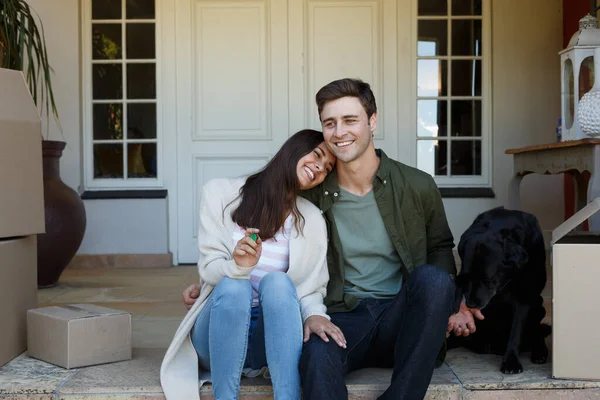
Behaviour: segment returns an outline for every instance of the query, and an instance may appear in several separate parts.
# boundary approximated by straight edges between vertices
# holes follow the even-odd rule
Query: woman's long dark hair
[[[232,212],[232,220],[244,228],[258,228],[260,237],[264,240],[274,237],[282,226],[288,212],[292,212],[296,229],[301,232],[304,220],[297,208],[295,199],[301,189],[297,174],[297,164],[300,159],[315,149],[324,139],[323,134],[315,130],[306,129],[296,133],[285,142],[277,153],[262,170],[248,178],[240,190],[241,202],[237,209]]]

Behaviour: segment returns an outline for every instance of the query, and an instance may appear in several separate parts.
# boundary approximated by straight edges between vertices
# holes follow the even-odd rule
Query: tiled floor
[[[185,312],[179,296],[182,290],[197,279],[196,267],[175,267],[144,269],[74,269],[65,271],[57,287],[38,291],[39,306],[90,303],[131,312],[133,322],[133,360],[72,370],[66,370],[22,355],[0,369],[0,399],[33,399],[38,400],[61,399],[164,399],[159,380],[159,369],[164,352]],[[449,351],[446,364],[436,370],[427,395],[427,399],[535,399],[545,397],[560,399],[582,398],[587,399],[600,399],[600,382],[564,381],[550,378],[550,363],[543,365],[533,365],[523,356],[525,373],[513,376],[504,376],[498,370],[499,356],[477,356],[465,350],[458,349]],[[351,399],[364,400],[375,399],[387,386],[392,371],[371,369],[354,372],[347,379]],[[242,399],[272,399],[269,382],[257,379],[244,381]],[[209,385],[201,390],[203,400],[212,398]]]

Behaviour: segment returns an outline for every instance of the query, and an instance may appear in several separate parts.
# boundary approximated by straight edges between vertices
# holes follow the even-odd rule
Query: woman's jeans
[[[298,366],[303,344],[303,333],[300,309],[295,287],[288,275],[282,272],[271,272],[262,278],[259,287],[259,309],[252,309],[252,289],[249,280],[225,278],[217,284],[200,313],[191,332],[191,339],[199,358],[200,367],[210,370],[215,400],[229,400],[238,398],[243,367],[258,369],[268,365],[272,381],[275,399],[290,400],[300,399],[300,380]],[[254,317],[255,324],[251,324],[251,313]]]

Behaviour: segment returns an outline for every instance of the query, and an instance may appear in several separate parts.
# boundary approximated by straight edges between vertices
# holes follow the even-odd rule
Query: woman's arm
[[[214,287],[225,277],[240,279],[248,279],[253,267],[241,267],[237,265],[232,256],[233,240],[231,234],[227,228],[224,219],[229,217],[229,211],[223,212],[224,207],[229,203],[223,196],[223,187],[229,187],[229,182],[222,180],[211,180],[202,188],[200,201],[198,242],[200,254],[198,264],[200,279]]]
[[[304,235],[307,239],[305,256],[303,258],[303,271],[310,271],[298,287],[303,325],[303,341],[307,342],[313,333],[326,342],[332,339],[342,348],[346,348],[346,342],[343,332],[331,322],[324,302],[329,276],[327,262],[327,250],[328,246],[326,226],[324,219],[318,209],[313,208],[312,212],[307,213]]]
[[[299,263],[298,267],[302,272],[301,277],[302,281],[297,282],[297,286],[303,323],[309,317],[315,315],[319,315],[329,319],[324,301],[329,277],[327,262],[327,232],[324,218],[316,207],[304,200],[304,204],[309,206],[302,212],[305,219],[304,231],[299,235],[303,235],[305,240],[305,248],[303,254],[296,260],[290,260]]]

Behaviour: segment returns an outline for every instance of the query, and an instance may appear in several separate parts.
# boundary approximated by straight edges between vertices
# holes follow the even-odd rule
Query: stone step
[[[68,370],[22,355],[0,369],[0,399],[65,400],[95,400],[104,399],[123,400],[164,399],[159,380],[160,363],[164,354],[165,349],[134,349],[133,359],[129,361]],[[504,375],[499,372],[500,357],[491,355],[476,355],[464,349],[455,349],[448,352],[446,363],[435,371],[425,398],[430,400],[451,399],[539,399],[543,396],[552,399],[600,399],[600,382],[551,379],[551,364],[537,365],[531,363],[525,354],[521,358],[525,371],[517,375]],[[375,400],[389,384],[391,373],[390,369],[363,369],[348,375],[346,380],[349,392],[349,400]],[[251,400],[273,399],[270,381],[263,379],[243,379],[240,399]],[[213,399],[211,385],[204,385],[200,391],[202,400]]]

